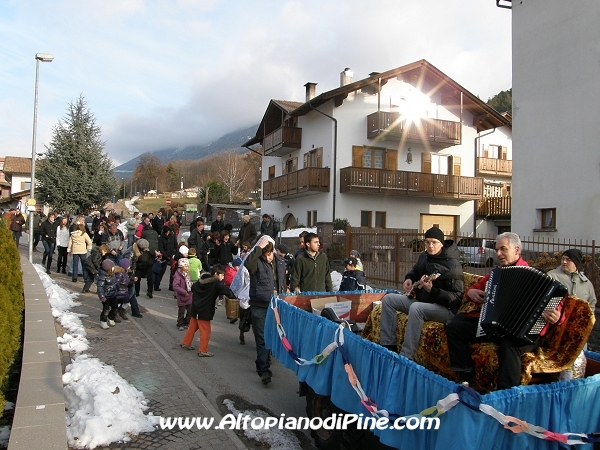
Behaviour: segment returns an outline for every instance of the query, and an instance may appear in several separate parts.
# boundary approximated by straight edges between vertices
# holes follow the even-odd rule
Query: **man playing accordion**
[[[459,382],[472,383],[474,376],[474,368],[471,356],[471,344],[475,342],[485,342],[494,341],[500,345],[497,351],[498,361],[498,389],[504,389],[519,385],[521,377],[521,355],[525,352],[533,351],[539,346],[539,338],[532,344],[524,345],[511,336],[497,337],[476,337],[479,322],[480,308],[476,310],[458,314],[445,324],[451,367],[456,374]],[[521,242],[519,237],[516,233],[505,232],[496,237],[496,251],[501,266],[528,266],[527,262],[521,258]],[[485,300],[485,286],[491,274],[488,274],[468,289],[465,294],[469,300],[477,305],[481,306]],[[550,324],[555,324],[560,318],[560,311],[556,309],[542,313],[542,318]]]

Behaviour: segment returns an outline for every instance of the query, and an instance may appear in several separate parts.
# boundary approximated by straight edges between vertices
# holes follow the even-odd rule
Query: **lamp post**
[[[53,62],[53,55],[46,53],[38,53],[35,55],[36,63],[36,75],[35,84],[34,107],[33,134],[32,146],[31,167],[30,198],[34,200],[32,205],[29,206],[29,222],[28,226],[29,230],[28,252],[29,260],[33,264],[33,243],[34,237],[33,220],[33,216],[35,208],[35,172],[36,150],[37,115],[38,97],[39,71],[39,62]]]

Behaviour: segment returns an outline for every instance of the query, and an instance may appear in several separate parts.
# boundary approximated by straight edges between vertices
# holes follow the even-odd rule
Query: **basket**
[[[231,299],[227,298],[226,301],[226,315],[227,319],[237,319],[239,316],[238,312],[239,306],[239,300],[237,299]]]

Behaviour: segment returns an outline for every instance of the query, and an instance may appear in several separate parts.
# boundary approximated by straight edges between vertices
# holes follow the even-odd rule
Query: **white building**
[[[263,147],[263,211],[283,218],[283,228],[300,224],[311,226],[318,222],[330,222],[337,218],[348,219],[352,226],[418,229],[426,229],[435,224],[447,232],[496,232],[498,227],[489,221],[476,220],[478,201],[484,201],[484,191],[498,191],[492,186],[503,186],[505,195],[509,195],[511,148],[511,118],[497,112],[424,59],[383,73],[374,73],[362,80],[352,81],[353,73],[347,68],[340,76],[340,87],[315,96],[316,83],[306,83],[306,103],[271,100],[254,138],[245,143],[245,147],[260,143]]]
[[[592,239],[599,237],[600,209],[600,85],[600,2],[596,0],[579,0],[571,3],[558,0],[524,0],[512,2],[513,49],[513,112],[515,121],[514,132],[514,188],[512,222],[513,231],[528,236]]]

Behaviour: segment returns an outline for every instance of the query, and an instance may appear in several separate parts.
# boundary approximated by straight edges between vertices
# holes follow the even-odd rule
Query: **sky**
[[[304,101],[305,82],[317,82],[317,94],[339,87],[339,73],[349,66],[356,82],[372,72],[383,72],[424,58],[484,101],[511,86],[511,10],[497,8],[495,0],[295,0],[0,0],[0,156],[31,156],[36,63],[35,53],[52,53],[54,61],[40,64],[36,153],[43,153],[51,139],[53,128],[66,116],[68,105],[83,95],[101,130],[106,153],[119,165],[145,152],[191,145],[206,145],[223,135],[260,122],[270,99]]]

